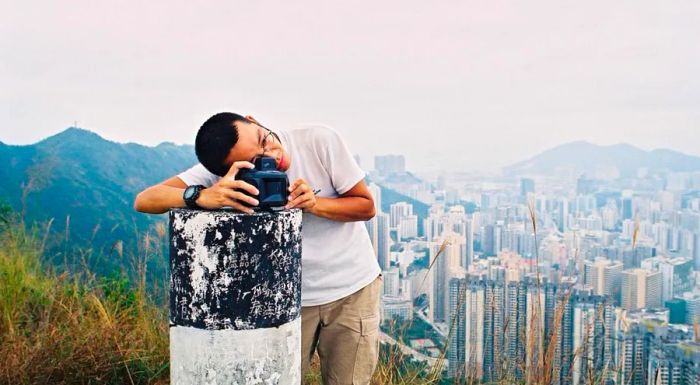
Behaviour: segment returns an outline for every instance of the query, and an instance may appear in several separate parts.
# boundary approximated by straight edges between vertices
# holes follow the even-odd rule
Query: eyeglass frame
[[[262,138],[260,143],[261,153],[261,154],[256,155],[256,157],[261,155],[264,156],[264,155],[267,150],[267,141],[271,134],[280,144],[282,142],[281,141],[278,135],[273,131],[259,123],[255,122],[251,122],[253,123],[264,129],[268,131]]]

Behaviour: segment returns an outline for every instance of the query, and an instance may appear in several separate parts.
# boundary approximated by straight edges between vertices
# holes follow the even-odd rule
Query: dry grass
[[[34,234],[28,234],[23,227],[5,223],[0,231],[0,349],[0,383],[11,384],[158,384],[167,382],[168,360],[167,318],[163,308],[155,305],[149,300],[143,285],[132,287],[127,279],[119,277],[112,279],[99,279],[88,273],[58,275],[44,269],[40,261],[42,245]]]

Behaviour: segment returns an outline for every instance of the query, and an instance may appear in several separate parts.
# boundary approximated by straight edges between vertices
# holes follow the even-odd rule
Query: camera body
[[[254,197],[259,201],[259,205],[252,208],[257,208],[265,210],[273,210],[282,208],[288,203],[289,187],[289,180],[286,173],[277,170],[275,158],[265,156],[256,157],[253,163],[256,168],[250,169],[241,168],[238,172],[235,178],[250,184],[258,189],[259,195]],[[245,194],[246,192],[241,190]]]

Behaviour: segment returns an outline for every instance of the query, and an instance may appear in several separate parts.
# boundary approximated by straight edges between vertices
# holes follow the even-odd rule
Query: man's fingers
[[[252,195],[259,195],[259,192],[257,188],[256,188],[252,185],[246,182],[242,181],[238,180],[240,181],[235,181],[235,185],[234,188],[239,190],[243,190],[247,192]]]
[[[299,178],[290,185],[289,190],[291,192],[295,190],[299,185],[303,185],[307,183],[301,178]]]
[[[229,199],[237,201],[241,201],[253,206],[258,206],[259,204],[258,200],[248,195],[238,191],[230,190],[226,190],[225,194]]]
[[[304,193],[293,198],[290,195],[290,201],[286,207],[289,208],[293,208],[298,206],[306,202],[311,200],[313,197],[313,195]]]
[[[254,164],[248,161],[238,161],[233,163],[224,178],[232,178],[236,176],[238,172],[241,168],[246,168],[250,169],[254,168]]]
[[[251,195],[255,195],[255,196],[259,195],[259,190],[252,185],[246,182],[239,180],[235,180],[231,178],[223,179],[218,183],[221,187],[234,190],[243,190],[247,192]]]
[[[253,209],[244,205],[237,201],[232,199],[229,199],[225,200],[225,206],[223,207],[230,207],[236,210],[250,214],[254,213]]]
[[[304,197],[302,196],[303,197],[299,197],[289,202],[286,206],[287,209],[295,208],[296,207],[300,204],[304,202]]]
[[[302,184],[298,186],[290,193],[290,198],[293,199],[297,197],[307,193],[311,191],[311,190],[308,185],[304,184]]]

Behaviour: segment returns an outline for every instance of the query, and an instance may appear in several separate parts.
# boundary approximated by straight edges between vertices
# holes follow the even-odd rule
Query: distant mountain
[[[132,208],[135,195],[142,189],[165,179],[196,163],[193,146],[163,143],[155,147],[151,147],[130,143],[123,144],[109,141],[90,131],[73,127],[32,145],[20,146],[7,145],[0,142],[0,178],[0,198],[20,212],[25,208],[27,223],[54,218],[53,229],[65,234],[66,217],[70,216],[68,229],[70,240],[85,244],[92,239],[91,247],[98,248],[118,240],[134,243],[137,234],[142,232],[155,220],[163,218],[136,213]],[[27,195],[23,203],[23,192]]]
[[[647,168],[650,172],[671,171],[693,171],[700,170],[700,158],[665,149],[646,151],[628,144],[620,144],[605,146],[597,145],[583,141],[577,141],[552,148],[532,158],[504,168],[504,173],[511,176],[524,175],[551,175],[560,170],[567,169],[593,176],[597,174],[609,174],[615,170],[621,177],[634,176],[639,168]]]

